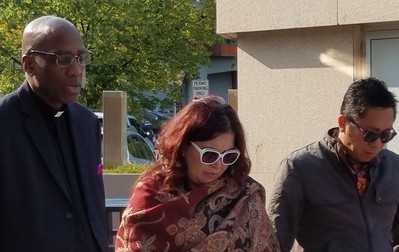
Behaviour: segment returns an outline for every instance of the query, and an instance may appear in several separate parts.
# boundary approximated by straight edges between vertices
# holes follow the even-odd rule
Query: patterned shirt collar
[[[335,143],[336,141],[336,150],[339,157],[351,171],[354,174],[358,173],[359,171],[363,170],[367,171],[370,166],[374,161],[374,159],[368,162],[360,162],[352,158],[347,150],[345,146],[340,140],[338,137],[339,129],[340,128],[333,128],[328,131],[328,135]]]

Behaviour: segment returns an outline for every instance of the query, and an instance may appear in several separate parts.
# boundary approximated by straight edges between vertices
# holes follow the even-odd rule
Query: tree
[[[60,0],[18,0],[0,4],[0,66],[0,92],[7,93],[15,89],[23,79],[23,72],[13,65],[20,57],[20,44],[21,36],[24,25],[34,18],[43,15],[53,15],[64,17],[74,23],[81,33],[87,48],[93,52],[94,61],[87,68],[86,83],[80,98],[81,102],[92,108],[101,108],[102,90],[123,90],[128,93],[129,101],[129,112],[136,111],[142,108],[152,108],[155,104],[160,102],[165,105],[181,101],[181,84],[184,79],[196,78],[201,65],[208,64],[210,57],[209,46],[213,45],[219,38],[215,32],[215,0],[192,1],[188,0],[73,0],[66,1]],[[169,97],[161,102],[147,93],[164,92]]]

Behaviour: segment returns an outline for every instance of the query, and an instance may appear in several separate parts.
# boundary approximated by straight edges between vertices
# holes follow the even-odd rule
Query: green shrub
[[[127,163],[129,164],[122,165],[120,166],[104,167],[103,172],[104,173],[140,173],[144,171],[146,169],[147,165],[131,163]]]

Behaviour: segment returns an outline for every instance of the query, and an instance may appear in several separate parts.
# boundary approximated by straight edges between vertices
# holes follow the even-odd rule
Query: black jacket
[[[352,252],[392,252],[391,240],[394,236],[394,244],[398,244],[399,225],[396,217],[399,201],[399,156],[392,152],[385,149],[381,151],[370,169],[370,182],[362,197],[359,197],[353,176],[345,166],[341,164],[335,146],[337,142],[326,136],[324,140],[316,142],[294,152],[282,162],[279,170],[275,178],[274,187],[269,197],[268,208],[268,213],[276,228],[282,251],[286,252],[290,250],[295,239],[307,252],[335,252],[339,251]]]
[[[0,99],[0,251],[34,251],[47,252],[54,251],[58,252],[71,250],[75,242],[74,205],[66,185],[54,151],[51,147],[51,140],[41,113],[28,86],[25,81],[18,90]],[[78,103],[68,104],[68,111],[73,148],[77,151],[76,160],[78,175],[81,179],[82,198],[87,210],[90,226],[102,252],[108,251],[105,209],[104,191],[102,177],[97,168],[101,160],[101,143],[99,122],[93,113]]]

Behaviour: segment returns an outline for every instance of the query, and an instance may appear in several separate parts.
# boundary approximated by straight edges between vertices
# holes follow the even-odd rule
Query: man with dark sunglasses
[[[17,90],[0,99],[0,251],[11,251],[48,252],[50,251],[103,252],[109,251],[103,182],[101,171],[101,132],[99,121],[94,113],[77,102],[78,97],[84,82],[85,66],[90,62],[91,54],[85,47],[80,33],[72,23],[62,18],[51,16],[43,16],[35,19],[26,26],[22,35],[22,54],[21,61],[26,79]]]
[[[396,118],[396,110],[397,100],[394,94],[388,90],[384,82],[374,78],[367,78],[352,83],[344,96],[338,121],[338,127],[330,129],[322,140],[295,151],[282,161],[275,178],[273,190],[269,197],[268,212],[275,226],[282,252],[291,251],[295,240],[305,251],[386,252],[396,251],[399,243],[399,221],[397,216],[399,201],[399,156],[383,146],[396,136],[393,124]]]

